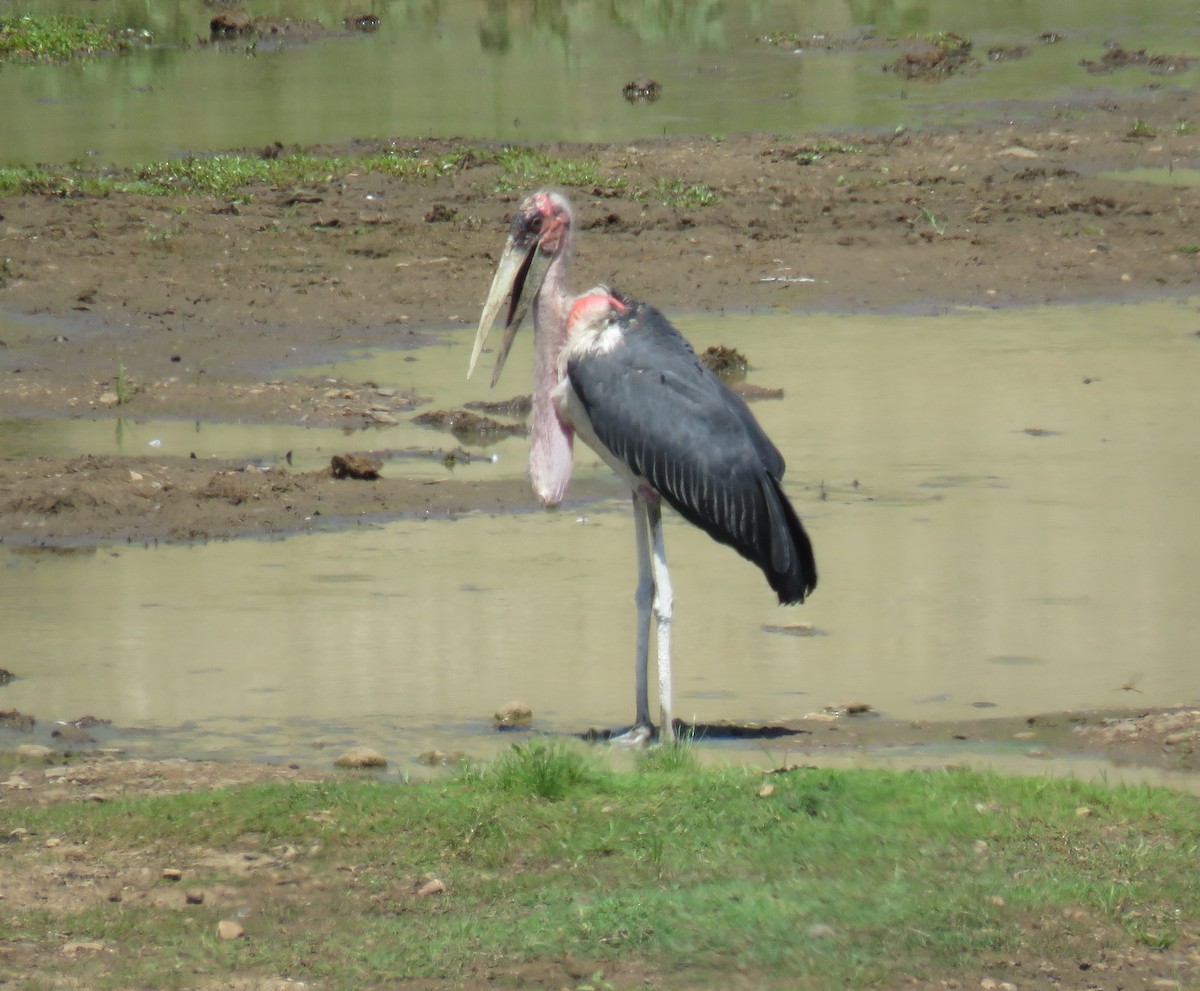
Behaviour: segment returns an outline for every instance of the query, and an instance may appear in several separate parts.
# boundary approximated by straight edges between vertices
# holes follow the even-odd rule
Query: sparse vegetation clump
[[[452,152],[432,158],[400,151],[387,151],[361,156],[322,155],[299,150],[270,156],[256,153],[233,153],[164,160],[124,169],[100,171],[82,165],[57,167],[39,166],[0,167],[0,195],[27,193],[61,196],[136,193],[159,196],[180,195],[213,195],[231,198],[259,185],[281,188],[330,181],[353,172],[379,173],[408,178],[435,177],[461,168],[467,156],[465,152]]]
[[[614,192],[622,191],[626,185],[625,178],[604,175],[595,159],[573,159],[555,157],[533,148],[525,147],[507,147],[496,153],[495,160],[504,171],[496,186],[497,191],[507,192],[531,189],[546,185],[564,187],[586,187]]]
[[[677,208],[692,208],[712,206],[720,201],[719,195],[705,183],[690,183],[681,178],[659,177],[652,185],[636,190],[635,199],[656,202],[668,207]]]
[[[0,15],[0,62],[9,59],[36,61],[59,62],[106,53],[117,53],[126,51],[133,47],[132,34],[114,26],[96,23],[74,16],[11,14]]]

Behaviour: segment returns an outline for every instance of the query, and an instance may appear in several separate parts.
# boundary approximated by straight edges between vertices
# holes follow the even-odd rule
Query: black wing
[[[801,602],[816,586],[817,574],[810,541],[781,485],[785,462],[744,402],[699,361],[689,343],[655,307],[635,302],[621,319],[622,341],[608,353],[576,357],[566,371],[599,440],[685,518],[760,567],[781,603]]]

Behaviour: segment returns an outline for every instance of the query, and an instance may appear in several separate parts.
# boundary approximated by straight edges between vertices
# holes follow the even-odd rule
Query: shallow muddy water
[[[745,4],[652,2],[527,4],[375,2],[367,6],[380,17],[379,31],[366,36],[341,29],[350,6],[325,0],[245,3],[249,14],[319,20],[332,34],[301,44],[206,44],[213,8],[187,0],[149,5],[128,0],[34,0],[23,7],[31,12],[72,12],[153,33],[157,44],[127,56],[62,66],[0,65],[0,163],[62,162],[82,158],[118,165],[233,147],[345,141],[362,138],[449,136],[510,141],[619,141],[664,135],[765,131],[793,134],[828,128],[882,128],[1004,118],[1024,101],[1042,105],[1090,91],[1127,93],[1188,80],[1179,73],[1154,75],[1141,65],[1094,77],[1078,65],[1081,59],[1099,62],[1109,41],[1156,55],[1193,55],[1200,46],[1200,20],[1191,6],[1171,0],[1147,0],[1134,10],[1122,0],[1029,5],[1018,0],[851,3],[829,0]],[[910,80],[881,69],[900,54],[896,47],[855,43],[871,31],[879,37],[927,38],[953,32],[972,40],[979,67],[937,82]],[[663,87],[656,103],[632,105],[621,96],[625,82],[651,77]],[[831,49],[765,43],[771,34],[832,37]],[[1024,57],[992,61],[989,48],[1028,48]]]
[[[886,718],[936,721],[1092,707],[1193,704],[1200,698],[1194,577],[1200,568],[1194,497],[1200,486],[1194,427],[1200,420],[1200,310],[1194,301],[951,313],[935,317],[817,315],[692,318],[678,321],[698,347],[723,342],[749,354],[755,384],[785,388],[784,399],[758,402],[753,409],[790,462],[786,485],[812,534],[821,572],[820,588],[802,608],[780,609],[755,569],[671,515],[666,539],[675,585],[676,715],[701,721],[794,719],[828,705],[865,701]],[[0,553],[0,664],[21,676],[0,690],[0,708],[32,713],[45,723],[91,714],[115,721],[107,741],[146,751],[316,760],[315,745],[369,744],[403,766],[429,748],[485,753],[508,742],[490,729],[491,712],[514,697],[533,706],[537,728],[561,733],[624,724],[632,717],[634,540],[626,499],[614,479],[612,499],[541,513],[396,523],[273,541],[52,553]],[[440,405],[486,395],[486,382],[464,382],[468,330],[449,348],[363,355],[329,372],[434,393]],[[515,440],[479,471],[513,472],[523,461],[524,441]],[[528,351],[511,356],[500,394],[523,387]],[[583,448],[576,473],[607,474]],[[381,429],[379,447],[399,446]]]

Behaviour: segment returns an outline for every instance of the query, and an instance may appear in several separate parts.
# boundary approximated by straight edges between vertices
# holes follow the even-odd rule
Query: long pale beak
[[[510,235],[503,253],[483,309],[467,373],[468,379],[472,375],[482,352],[484,344],[494,325],[505,297],[510,298],[503,342],[498,352],[491,385],[496,384],[518,330],[528,311],[529,300],[537,295],[548,264],[548,259],[543,258],[536,242],[530,247],[522,250]],[[533,287],[531,292],[525,291],[529,285]]]

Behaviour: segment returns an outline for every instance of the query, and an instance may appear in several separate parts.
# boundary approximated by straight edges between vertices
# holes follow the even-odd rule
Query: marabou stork
[[[810,540],[781,486],[785,463],[744,402],[699,361],[689,343],[656,308],[599,287],[574,297],[565,285],[574,229],[571,205],[562,194],[540,190],[527,198],[513,216],[508,240],[481,316],[468,371],[473,372],[505,297],[510,299],[505,330],[492,381],[494,387],[533,295],[535,355],[529,472],[534,491],[542,505],[555,506],[562,501],[571,473],[573,436],[577,435],[632,487],[639,574],[637,589],[636,722],[629,735],[633,741],[652,737],[647,681],[651,610],[656,621],[661,736],[669,742],[674,736],[671,707],[670,636],[672,597],[661,526],[661,501],[665,501],[689,521],[760,567],[781,604],[800,603],[816,587],[817,575]]]

